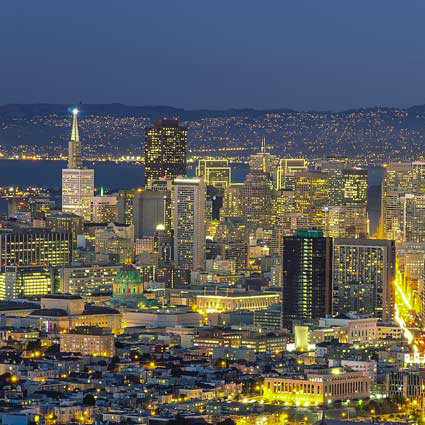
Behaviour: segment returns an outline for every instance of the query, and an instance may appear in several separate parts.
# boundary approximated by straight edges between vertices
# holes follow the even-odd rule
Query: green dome
[[[115,282],[117,283],[126,284],[137,284],[142,282],[143,281],[142,276],[139,270],[137,269],[132,265],[124,265],[117,273],[115,278]]]

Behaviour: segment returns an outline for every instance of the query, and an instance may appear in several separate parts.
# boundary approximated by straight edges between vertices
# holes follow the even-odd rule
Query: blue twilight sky
[[[187,108],[276,107],[334,109],[376,105],[403,106],[425,103],[425,0],[116,0],[2,0],[0,11],[0,104],[15,102],[90,103],[118,102],[141,105],[168,105]]]

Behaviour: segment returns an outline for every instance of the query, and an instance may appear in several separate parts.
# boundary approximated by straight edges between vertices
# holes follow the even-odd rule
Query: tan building
[[[132,259],[134,254],[134,226],[132,225],[110,223],[104,228],[95,230],[95,251],[97,256],[102,254],[112,256],[118,262],[123,263],[128,259]]]
[[[258,293],[254,294],[240,294],[218,295],[196,295],[196,303],[200,311],[211,312],[221,312],[241,310],[246,310],[253,311],[267,309],[270,305],[275,304],[280,302],[280,294],[276,293]]]
[[[117,194],[113,195],[95,196],[91,198],[92,217],[92,221],[98,223],[103,223],[118,222],[118,199]]]
[[[81,326],[95,326],[103,328],[110,328],[113,334],[120,334],[122,331],[122,314],[117,310],[107,307],[89,305],[85,305],[83,300],[80,296],[70,295],[52,295],[41,298],[41,308],[33,311],[30,315],[32,317],[40,318],[44,329],[48,332],[55,333],[62,333]]]
[[[370,394],[370,379],[361,372],[345,372],[340,369],[333,369],[329,372],[321,373],[310,373],[291,377],[265,378],[263,388],[263,398],[267,401],[281,401],[290,405],[301,406],[305,407],[340,401],[369,398]]]
[[[77,352],[89,356],[94,356],[113,357],[115,354],[114,336],[109,329],[93,327],[83,327],[72,330],[68,333],[60,335],[60,352]]]

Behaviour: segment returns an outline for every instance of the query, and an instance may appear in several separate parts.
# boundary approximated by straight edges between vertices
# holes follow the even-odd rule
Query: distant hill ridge
[[[53,114],[58,115],[66,115],[70,113],[72,107],[77,106],[86,114],[124,116],[142,116],[148,118],[159,118],[165,116],[179,116],[183,120],[188,120],[213,117],[224,117],[239,116],[258,117],[266,114],[279,113],[311,113],[323,115],[343,115],[378,111],[397,112],[406,112],[409,114],[421,114],[425,113],[425,105],[417,105],[407,108],[402,108],[381,106],[342,110],[343,111],[297,110],[286,108],[256,109],[252,108],[207,109],[186,109],[163,105],[147,106],[128,105],[120,103],[100,104],[57,104],[43,103],[23,104],[13,103],[0,106],[0,117],[25,117],[49,115]]]

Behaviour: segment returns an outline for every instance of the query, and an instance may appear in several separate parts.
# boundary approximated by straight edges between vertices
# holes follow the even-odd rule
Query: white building
[[[206,199],[205,184],[202,178],[178,178],[174,180],[174,259],[177,266],[190,269],[203,269],[205,265],[205,207]]]
[[[91,202],[94,191],[94,170],[90,169],[62,169],[62,211],[66,213],[72,213],[83,217],[86,221],[90,221],[92,213]]]
[[[71,137],[69,144],[69,149],[68,168],[62,170],[62,212],[71,213],[81,216],[88,221],[91,219],[91,199],[94,193],[94,169],[82,169],[81,151],[81,147],[78,130],[78,122],[77,120],[78,110],[74,108],[73,115],[73,121]]]

